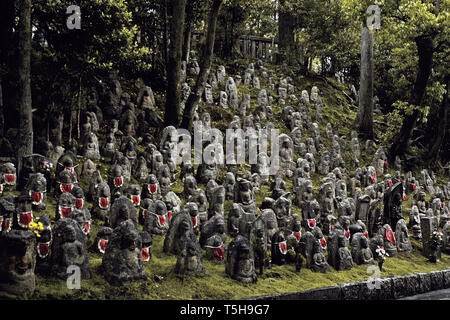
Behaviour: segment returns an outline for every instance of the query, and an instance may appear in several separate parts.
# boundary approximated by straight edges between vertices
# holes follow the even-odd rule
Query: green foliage
[[[111,70],[118,70],[129,76],[144,73],[151,67],[149,60],[151,52],[150,48],[138,44],[136,39],[139,28],[132,22],[132,15],[127,6],[127,2],[122,0],[67,1],[62,0],[54,1],[33,1],[33,24],[35,28],[34,46],[35,50],[35,70],[51,71],[51,77],[46,73],[37,75],[42,87],[53,86],[52,94],[57,95],[70,96],[80,84],[80,78],[83,85],[88,85]],[[69,30],[65,22],[70,15],[66,13],[66,9],[71,5],[79,5],[81,13],[81,30]]]

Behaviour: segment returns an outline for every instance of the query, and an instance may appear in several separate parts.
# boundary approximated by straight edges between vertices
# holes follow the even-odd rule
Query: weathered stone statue
[[[170,220],[168,216],[167,208],[164,202],[160,200],[158,200],[152,204],[148,210],[145,217],[144,226],[143,230],[148,232],[152,235],[162,235],[166,234],[170,224]]]
[[[224,185],[226,194],[226,200],[234,200],[234,189],[236,181],[234,174],[231,172],[227,172]]]
[[[221,237],[223,243],[225,243],[227,238],[226,233],[226,225],[224,217],[221,215],[214,215],[207,221],[205,223],[202,227],[201,230],[199,242],[202,247],[205,247],[207,240],[214,235],[219,235],[217,236]]]
[[[123,221],[115,228],[106,248],[101,264],[100,271],[108,282],[114,285],[121,285],[127,282],[132,281],[146,280],[147,276],[143,266],[141,253],[142,245],[141,239],[139,233],[131,219]]]
[[[54,226],[51,261],[51,272],[61,279],[65,279],[68,277],[67,268],[72,265],[79,266],[81,273],[81,279],[90,279],[90,268],[86,245],[86,237],[76,220],[69,218],[58,220]]]
[[[203,276],[206,274],[205,269],[203,265],[202,258],[202,253],[201,248],[199,244],[195,235],[192,230],[187,229],[186,231],[182,233],[180,238],[178,239],[179,247],[179,251],[176,265],[174,270],[176,274],[192,276]]]
[[[225,260],[225,244],[222,239],[218,234],[214,234],[206,240],[205,247],[206,254],[205,255],[208,260],[212,260],[218,264],[224,264]]]
[[[239,281],[243,283],[256,283],[257,279],[254,262],[253,251],[250,243],[248,239],[243,236],[239,235],[231,242],[227,251],[226,266],[225,270],[228,276],[235,280]]]
[[[373,264],[374,262],[372,251],[369,247],[369,243],[367,238],[364,233],[358,232],[353,235],[351,242],[352,258],[355,263],[359,265],[364,264]]]
[[[32,174],[28,180],[27,184],[24,188],[31,198],[32,202],[32,210],[45,210],[46,206],[47,198],[47,181],[43,174],[39,173],[35,173],[37,174]]]
[[[182,249],[182,245],[179,240],[187,231],[192,237],[196,238],[193,229],[190,212],[186,208],[184,210],[173,217],[168,230],[166,234],[164,241],[163,251],[167,253],[175,254],[179,254]]]
[[[15,212],[14,196],[7,196],[7,197],[0,199],[0,231],[1,231],[5,233],[9,232],[12,228],[13,224],[13,219]]]
[[[56,220],[63,219],[67,218],[72,211],[74,210],[75,206],[75,202],[76,198],[70,193],[62,193],[59,198],[58,201],[56,209],[56,215],[55,213]]]
[[[9,232],[2,232],[0,236],[0,296],[5,298],[28,299],[33,295],[36,285],[35,277],[36,255],[36,238],[34,234],[28,231],[16,230]]]
[[[389,255],[390,257],[394,257],[397,256],[397,251],[398,253],[397,247],[397,243],[394,232],[393,232],[391,227],[387,224],[385,224],[381,229],[380,227],[379,232],[383,237],[384,241],[384,245],[383,246],[386,251]]]
[[[197,184],[197,182],[194,176],[190,175],[189,175],[185,177],[184,182],[184,195],[186,199],[187,199],[192,196],[194,196],[198,187]]]
[[[77,209],[80,209],[85,207],[85,198],[83,189],[80,186],[76,185],[72,188],[71,194],[75,197],[75,206],[73,206]]]
[[[254,195],[253,186],[250,181],[242,178],[238,178],[235,185],[235,189],[234,202],[239,204],[245,212],[249,213],[256,214],[256,205]]]
[[[97,252],[103,254],[104,254],[107,246],[109,242],[114,230],[112,228],[106,227],[102,227],[98,232],[92,245],[90,248],[91,251]]]
[[[350,231],[341,229],[336,226],[329,234],[327,243],[328,247],[328,263],[332,266],[338,271],[351,269],[353,266],[353,262],[352,257],[350,251],[347,246],[348,241],[350,237]]]
[[[134,224],[137,229],[138,221],[137,210],[128,198],[124,196],[120,196],[119,198],[115,199],[111,207],[109,218],[109,226],[114,229],[122,222],[127,220],[131,220]]]
[[[390,188],[386,192],[384,198],[384,213],[383,215],[385,224],[389,224],[395,228],[398,220],[402,219],[402,205],[403,187],[402,182],[397,182]]]
[[[253,249],[254,258],[255,264],[255,269],[259,270],[259,274],[262,275],[265,268],[269,266],[270,262],[269,260],[267,236],[268,234],[266,230],[266,221],[260,215],[252,224],[249,237],[250,243]]]
[[[395,236],[397,248],[398,253],[399,252],[412,252],[413,249],[409,238],[408,231],[405,220],[404,219],[400,219],[397,223],[395,230]]]
[[[109,221],[109,217],[108,213],[111,205],[111,196],[110,189],[107,183],[101,181],[97,186],[95,193],[93,196],[93,206],[91,210],[91,214],[98,219],[105,221]]]
[[[224,216],[224,212],[225,192],[225,188],[222,186],[218,186],[213,190],[212,197],[208,210],[208,219],[216,215],[219,215]]]
[[[278,231],[273,235],[271,243],[271,260],[273,264],[280,265],[284,265],[286,262],[286,257],[288,249],[288,247],[287,242],[283,233],[284,232]]]
[[[142,198],[148,198],[153,200],[154,201],[161,199],[161,189],[156,175],[152,174],[150,174],[148,178],[148,180],[146,184],[144,184],[143,189],[141,194]]]
[[[305,256],[306,260],[306,267],[310,269],[315,272],[320,272],[324,273],[330,270],[330,268],[324,255],[324,251],[327,247],[326,241],[323,235],[317,226],[312,232],[307,231],[302,237],[300,241],[300,245],[303,256]]]

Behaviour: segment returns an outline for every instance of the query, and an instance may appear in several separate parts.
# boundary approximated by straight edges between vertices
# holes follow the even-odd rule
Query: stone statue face
[[[252,193],[252,187],[250,183],[242,183],[244,184],[240,184],[240,197],[243,202],[244,203],[248,203],[252,201],[253,200]]]
[[[74,242],[76,239],[76,231],[73,226],[68,224],[68,225],[65,226],[62,233],[64,242]]]
[[[225,233],[225,225],[222,223],[221,223],[217,225],[216,228],[217,232],[221,234],[224,233]]]
[[[138,233],[130,230],[123,235],[123,236],[121,245],[122,249],[128,249],[129,251],[133,251],[138,247],[138,243],[139,237]]]
[[[1,277],[0,284],[3,290],[14,293],[25,290],[29,287],[33,287],[34,291],[34,270],[36,262],[35,241],[33,240],[14,243],[14,246],[8,246],[8,248],[4,248],[5,252],[1,262],[0,260],[0,273]]]
[[[167,213],[167,209],[164,203],[164,202],[161,201],[157,201],[156,205],[156,209],[155,210],[157,215],[165,215]]]

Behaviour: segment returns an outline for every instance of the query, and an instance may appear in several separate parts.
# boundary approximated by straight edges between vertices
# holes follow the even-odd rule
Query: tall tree
[[[180,91],[179,89],[181,70],[182,49],[184,37],[184,27],[185,18],[186,0],[173,0],[172,15],[170,29],[170,39],[168,60],[167,67],[167,78],[168,84],[166,92],[166,99],[164,123],[165,127],[170,125],[177,126],[179,122],[180,102]]]
[[[427,160],[433,160],[437,159],[439,153],[442,147],[446,137],[446,133],[448,124],[448,119],[450,107],[449,99],[450,97],[450,90],[449,92],[450,84],[450,75],[447,75],[445,80],[446,92],[443,99],[438,113],[439,117],[439,121],[435,136],[435,139],[431,141],[430,146],[430,151],[427,156]]]
[[[18,98],[20,122],[19,125],[19,144],[17,154],[17,168],[18,174],[19,176],[22,168],[22,160],[24,156],[32,154],[33,150],[33,135],[32,112],[31,85],[31,41],[32,37],[31,24],[31,0],[21,0],[20,3],[18,31],[19,41],[18,45],[19,51],[19,75]]]
[[[361,37],[362,41],[361,56],[360,77],[359,106],[357,118],[357,126],[360,137],[365,140],[369,139],[373,139],[373,65],[373,34],[367,27],[363,27]]]
[[[211,67],[211,63],[214,49],[214,45],[217,21],[218,14],[223,0],[213,0],[209,16],[208,28],[206,36],[206,40],[202,51],[202,55],[200,63],[200,71],[197,77],[194,89],[189,96],[185,106],[181,127],[190,130],[192,129],[193,120],[193,116],[203,93],[209,72]]]
[[[414,86],[408,102],[414,106],[422,106],[422,102],[430,75],[432,67],[434,47],[433,40],[435,35],[431,35],[423,35],[416,37],[415,41],[417,45],[417,50],[419,58],[419,62],[418,64],[419,68]],[[403,157],[409,148],[410,141],[418,119],[420,115],[420,110],[416,108],[411,114],[405,115],[402,126],[399,133],[394,140],[389,151],[389,158],[392,163],[396,156]]]
[[[293,62],[293,54],[295,39],[294,35],[295,33],[295,19],[292,12],[289,1],[285,0],[279,0],[278,31],[278,41],[280,50],[286,54],[287,63],[290,64]]]

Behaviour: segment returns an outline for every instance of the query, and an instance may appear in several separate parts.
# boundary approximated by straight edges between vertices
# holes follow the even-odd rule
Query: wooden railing
[[[278,52],[278,43],[276,39],[272,38],[267,38],[247,35],[239,36],[239,48],[242,55],[247,58],[259,59],[268,61],[272,63],[276,52]],[[200,42],[203,35],[203,32],[194,31],[192,34],[192,41],[197,44]]]

